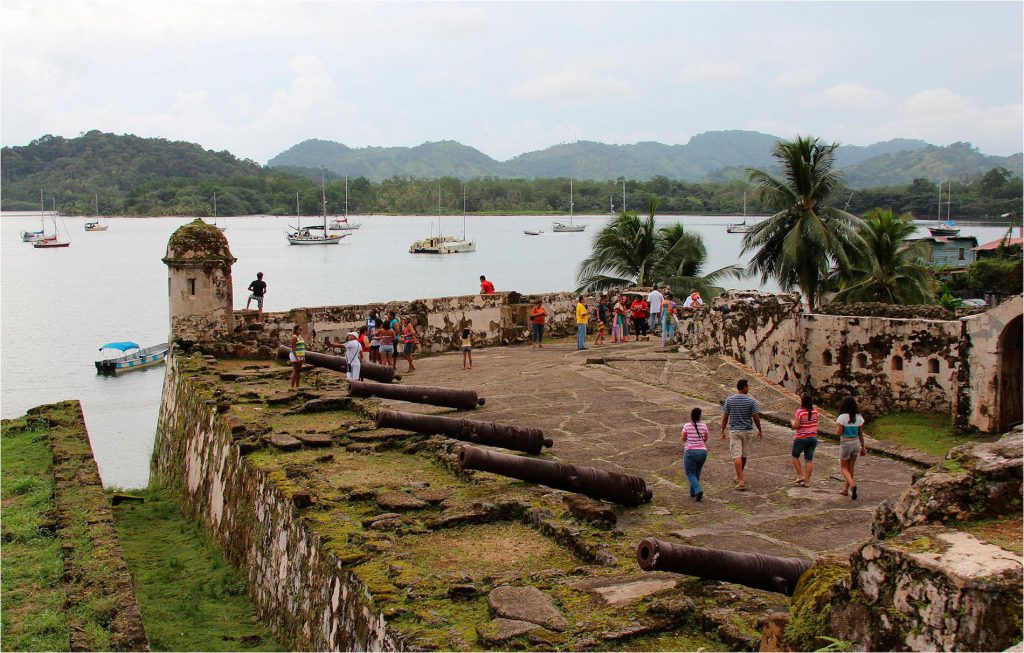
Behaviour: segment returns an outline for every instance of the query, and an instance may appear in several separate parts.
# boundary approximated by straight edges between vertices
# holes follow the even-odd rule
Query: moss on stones
[[[794,593],[790,609],[790,620],[783,635],[783,642],[794,650],[808,651],[817,649],[827,644],[824,638],[832,635],[828,625],[828,618],[831,607],[833,592],[838,585],[850,577],[849,567],[835,563],[819,563],[809,569],[801,578]]]

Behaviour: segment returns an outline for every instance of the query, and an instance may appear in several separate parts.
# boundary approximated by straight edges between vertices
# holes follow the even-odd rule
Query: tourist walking
[[[480,294],[483,295],[494,294],[495,290],[492,282],[488,281],[484,275],[480,275]]]
[[[262,322],[264,297],[267,289],[267,285],[263,280],[264,274],[258,271],[256,279],[249,284],[248,289],[251,293],[247,301],[246,310],[248,310],[252,301],[256,301],[258,309],[258,320]]]
[[[543,341],[547,312],[543,305],[543,300],[539,297],[530,311],[531,335],[533,346],[539,348],[543,348]]]
[[[290,387],[298,389],[299,385],[301,369],[305,358],[305,342],[303,336],[303,328],[300,324],[293,327],[293,333],[290,344],[289,361],[292,367],[292,371]]]
[[[461,350],[463,354],[463,369],[472,369],[472,334],[470,328],[464,328],[461,337]]]
[[[675,336],[676,324],[677,319],[675,313],[677,305],[672,296],[672,292],[666,292],[662,310],[661,343],[663,347]]]
[[[396,334],[389,321],[382,321],[380,326],[377,330],[377,336],[379,343],[379,348],[380,364],[394,366],[395,362],[395,346]]]
[[[633,326],[636,331],[635,338],[638,342],[642,336],[644,340],[648,340],[647,331],[648,303],[639,295],[630,306],[630,311],[633,323]]]
[[[583,296],[579,296],[577,302],[575,310],[577,330],[577,350],[584,350],[588,348],[585,345],[586,330],[589,317],[589,311],[585,305]]]
[[[412,357],[417,347],[419,340],[414,326],[412,317],[406,317],[401,337],[403,346],[402,354],[408,364],[407,373],[411,373],[416,369],[413,363]]]
[[[796,474],[795,483],[804,487],[809,487],[815,449],[817,445],[817,434],[819,419],[819,410],[813,406],[812,397],[808,394],[804,394],[801,399],[801,407],[796,410],[791,424],[794,430],[794,439],[792,447],[792,461]],[[800,455],[804,455],[805,467],[801,470]]]
[[[647,302],[649,305],[649,329],[652,333],[657,331],[661,325],[661,317],[662,307],[664,300],[664,295],[658,289],[656,285],[650,292],[647,297]]]
[[[839,493],[844,496],[850,495],[852,500],[858,500],[858,492],[855,477],[855,468],[858,456],[863,456],[867,454],[862,428],[864,424],[864,417],[859,413],[856,401],[853,396],[848,396],[840,403],[840,413],[836,420],[837,426],[836,432],[840,439],[840,470],[845,480],[844,489]]]
[[[690,422],[684,423],[681,434],[684,444],[683,468],[690,486],[690,496],[699,502],[703,500],[704,493],[700,484],[702,469],[707,459],[707,449],[706,445],[709,435],[708,425],[701,421],[702,411],[698,406],[691,410]]]
[[[749,385],[747,379],[742,379],[737,382],[737,393],[729,396],[723,403],[721,429],[721,439],[726,440],[726,427],[729,427],[729,443],[730,455],[733,460],[736,474],[736,490],[746,490],[744,475],[745,468],[751,450],[755,424],[756,425],[757,439],[761,440],[763,436],[759,415],[759,408],[757,402],[749,396]]]
[[[362,345],[359,340],[359,334],[356,332],[349,332],[346,337],[346,341],[343,346],[344,350],[344,355],[347,366],[346,378],[349,380],[360,380],[361,373]]]

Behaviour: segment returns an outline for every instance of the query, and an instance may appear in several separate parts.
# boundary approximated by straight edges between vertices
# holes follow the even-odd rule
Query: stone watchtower
[[[226,237],[216,226],[197,219],[176,230],[169,240],[166,255],[162,260],[168,267],[169,312],[172,341],[207,342],[229,336],[233,330],[233,296],[231,267],[237,259],[231,255]]]

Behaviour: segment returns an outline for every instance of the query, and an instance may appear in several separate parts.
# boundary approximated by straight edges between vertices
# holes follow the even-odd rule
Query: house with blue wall
[[[927,263],[933,267],[957,270],[965,268],[976,260],[978,242],[975,236],[930,236],[911,240],[913,242],[923,242],[929,245],[930,254]]]

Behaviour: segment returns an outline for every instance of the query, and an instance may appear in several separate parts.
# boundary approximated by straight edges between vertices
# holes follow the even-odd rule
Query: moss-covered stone
[[[816,650],[824,646],[827,642],[822,638],[832,636],[828,622],[828,618],[834,593],[839,584],[850,578],[850,567],[837,563],[815,564],[803,574],[793,595],[790,610],[790,620],[783,633],[783,642],[792,649],[805,651]]]

